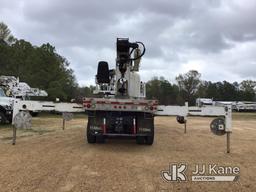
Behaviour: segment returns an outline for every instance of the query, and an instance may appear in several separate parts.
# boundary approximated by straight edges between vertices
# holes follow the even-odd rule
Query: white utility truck
[[[12,119],[13,103],[16,100],[26,100],[30,98],[28,97],[35,96],[47,96],[46,92],[37,88],[31,88],[27,83],[19,81],[19,78],[15,78],[14,76],[0,76],[0,124],[11,123]],[[37,111],[31,111],[31,113],[35,113]]]
[[[15,101],[13,115],[14,123],[20,128],[29,125],[30,118],[24,114],[31,110],[46,111],[71,112],[87,112],[88,116],[88,121],[86,131],[86,139],[88,143],[104,142],[106,138],[117,137],[125,137],[134,138],[138,144],[143,144],[152,145],[154,141],[154,134],[155,130],[154,121],[154,117],[162,115],[169,116],[177,116],[177,121],[185,125],[185,133],[186,131],[187,116],[216,116],[217,118],[213,120],[210,126],[211,131],[217,135],[223,135],[227,133],[227,150],[229,153],[229,140],[232,129],[231,120],[232,122],[231,111],[231,106],[220,107],[216,106],[203,106],[189,107],[187,103],[182,106],[165,106],[159,105],[157,100],[150,100],[146,99],[145,83],[140,80],[139,71],[141,58],[145,53],[146,49],[142,42],[130,42],[128,38],[117,38],[116,47],[117,56],[116,58],[115,69],[109,69],[109,64],[105,61],[98,62],[98,68],[96,76],[96,89],[92,98],[84,98],[83,104],[69,103],[61,103],[34,101]],[[14,138],[16,133],[14,130]]]

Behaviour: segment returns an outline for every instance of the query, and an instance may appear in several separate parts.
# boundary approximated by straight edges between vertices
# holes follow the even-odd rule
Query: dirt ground
[[[195,191],[256,191],[255,181],[256,175],[256,113],[247,115],[236,114],[233,123],[233,132],[231,136],[231,153],[226,155],[226,136],[216,136],[211,133],[209,127],[212,118],[190,117],[188,123],[188,133],[184,134],[183,125],[178,124],[174,117],[156,117],[155,122],[155,142],[152,146],[136,145],[134,140],[109,139],[105,144],[87,144],[84,138],[85,132],[86,117],[80,116],[67,123],[66,130],[62,131],[62,121],[60,117],[38,117],[33,119],[33,128],[29,131],[18,130],[17,144],[12,147],[11,142],[12,131],[10,126],[0,128],[0,191],[22,191],[26,192],[33,191],[144,191],[182,191],[186,192]],[[170,163],[177,163],[184,162],[191,166],[200,163],[208,164],[212,163],[224,166],[240,166],[240,178],[235,182],[186,182],[166,182],[161,177],[161,170],[168,170]]]

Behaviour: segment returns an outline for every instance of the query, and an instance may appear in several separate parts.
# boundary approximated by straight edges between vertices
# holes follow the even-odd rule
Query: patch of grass
[[[19,131],[26,132],[37,133],[41,134],[49,132],[54,132],[55,130],[40,129],[36,130],[37,129],[19,129]]]
[[[12,128],[12,124],[0,124],[0,129],[8,129]]]

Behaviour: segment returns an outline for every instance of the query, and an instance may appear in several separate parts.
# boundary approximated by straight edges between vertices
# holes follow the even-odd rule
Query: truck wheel
[[[90,143],[96,143],[96,136],[92,135],[89,129],[89,123],[88,121],[87,128],[87,142]]]
[[[96,137],[90,133],[87,132],[87,142],[90,143],[96,143]]]
[[[150,136],[146,136],[145,139],[145,143],[148,145],[152,145],[154,141],[154,135]]]
[[[39,112],[36,112],[30,111],[30,115],[33,117],[37,117],[39,114]]]
[[[96,142],[99,143],[105,143],[105,137],[103,136],[96,136]]]
[[[136,139],[136,143],[139,144],[144,144],[145,142],[145,140],[143,136],[137,136]]]
[[[7,120],[3,112],[0,112],[0,124],[4,124],[8,121]]]
[[[7,119],[9,124],[13,123],[12,122],[12,117],[8,117]]]

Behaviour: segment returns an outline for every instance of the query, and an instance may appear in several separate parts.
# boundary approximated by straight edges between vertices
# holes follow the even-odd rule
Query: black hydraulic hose
[[[141,44],[143,48],[143,50],[141,54],[142,55],[140,55],[136,58],[131,58],[128,60],[132,61],[136,60],[140,58],[145,54],[146,50],[145,45],[141,42],[136,42],[137,44]],[[136,49],[134,47],[130,53],[131,56],[132,52]]]

